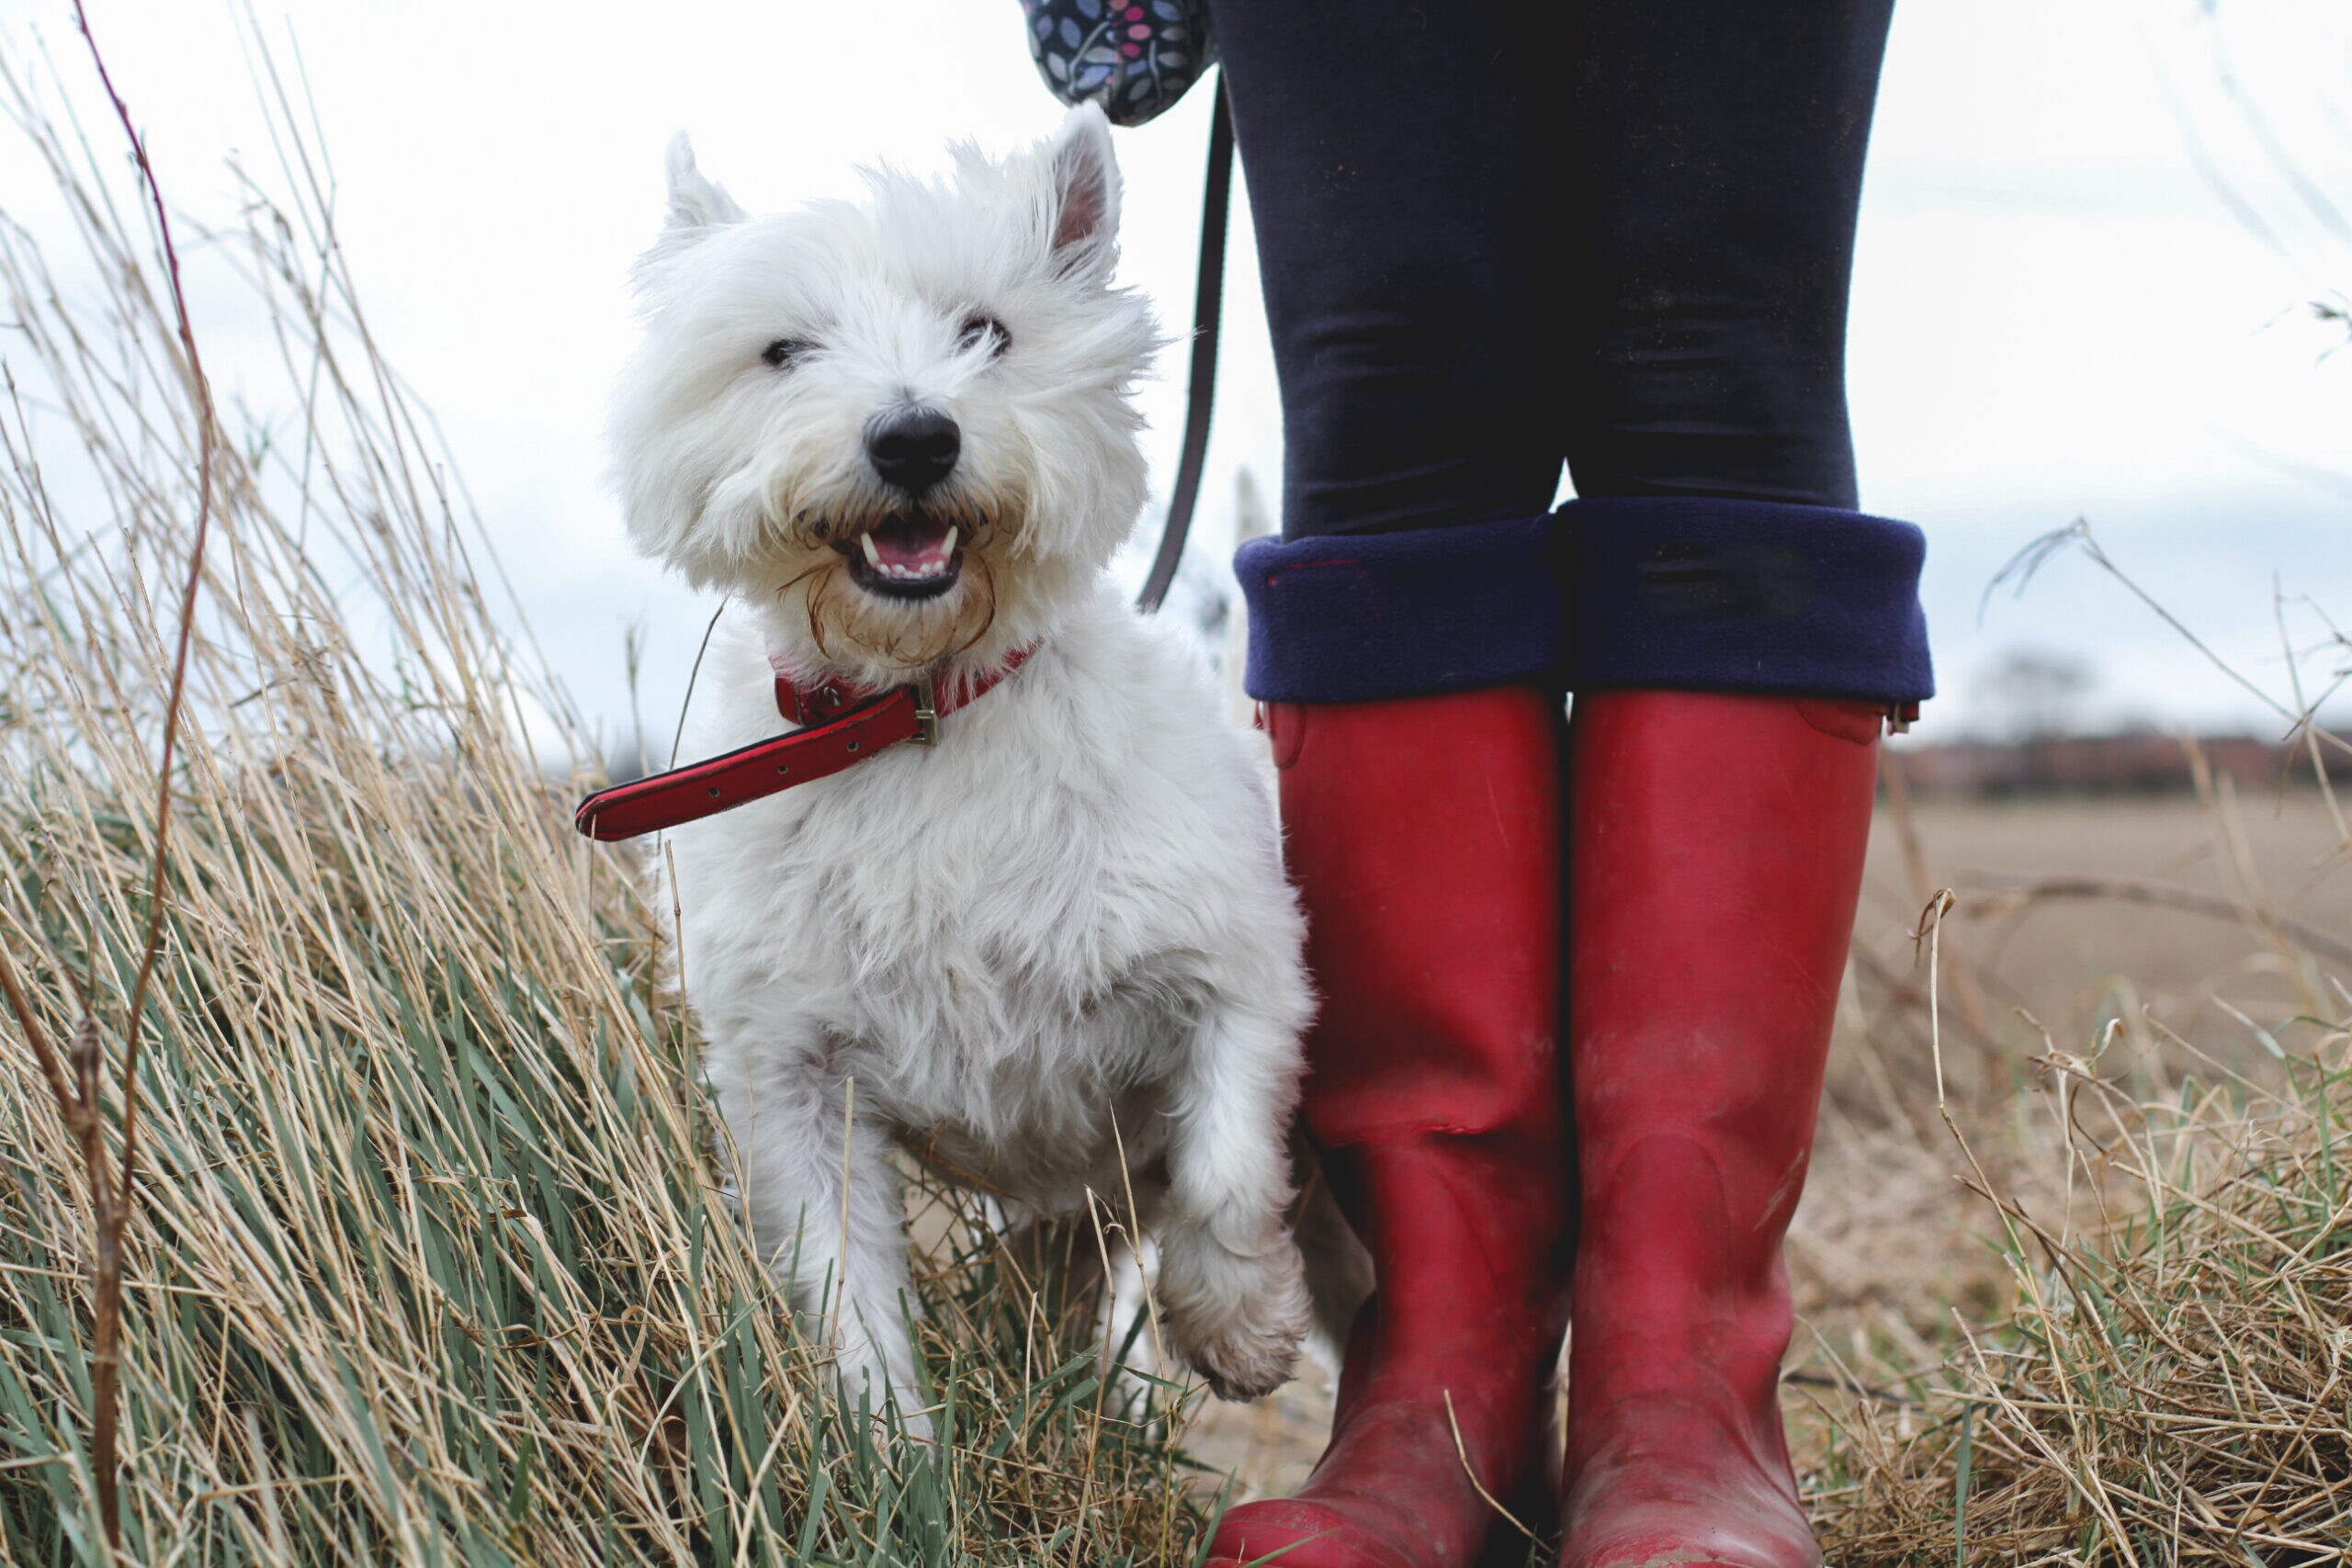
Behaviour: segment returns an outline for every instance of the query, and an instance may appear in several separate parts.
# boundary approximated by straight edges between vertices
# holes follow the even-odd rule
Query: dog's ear
[[[748,216],[723,188],[703,175],[697,167],[688,135],[682,131],[670,141],[666,153],[667,196],[665,239],[692,238],[692,231],[707,231],[741,221]]]
[[[1107,277],[1114,259],[1119,198],[1119,177],[1107,118],[1099,105],[1089,101],[1071,109],[1048,146],[1046,161],[1051,179],[1051,252],[1057,271],[1065,276]]]

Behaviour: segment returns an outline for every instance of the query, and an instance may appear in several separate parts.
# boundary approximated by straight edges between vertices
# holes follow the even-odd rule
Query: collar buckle
[[[939,738],[939,721],[933,677],[929,671],[916,677],[913,686],[918,733],[908,739],[912,745],[933,746]]]

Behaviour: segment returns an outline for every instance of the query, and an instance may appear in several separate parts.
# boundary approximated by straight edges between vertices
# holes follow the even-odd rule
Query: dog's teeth
[[[869,566],[880,569],[883,565],[872,535],[869,533],[859,536],[864,553]]]
[[[952,558],[959,536],[960,529],[952,525],[945,535],[943,554],[944,558]]]

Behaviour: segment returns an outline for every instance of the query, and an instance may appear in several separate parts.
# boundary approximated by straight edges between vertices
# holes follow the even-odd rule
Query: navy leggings
[[[1581,497],[1713,496],[1853,509],[1857,493],[1843,377],[1846,310],[1865,145],[1893,0],[1211,0],[1251,201],[1285,414],[1284,536],[1378,533],[1530,517],[1551,507],[1564,459]]]

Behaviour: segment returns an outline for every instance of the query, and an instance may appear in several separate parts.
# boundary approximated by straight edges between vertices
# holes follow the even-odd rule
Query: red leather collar
[[[939,682],[928,675],[915,682],[879,693],[829,682],[803,688],[779,673],[775,696],[779,715],[801,728],[704,761],[600,791],[583,800],[575,812],[575,829],[600,842],[618,840],[690,822],[845,770],[902,741],[929,745],[938,739],[938,720],[979,698],[1016,671],[1034,649],[1022,648],[993,671]]]

